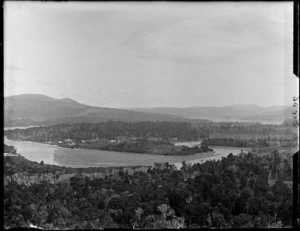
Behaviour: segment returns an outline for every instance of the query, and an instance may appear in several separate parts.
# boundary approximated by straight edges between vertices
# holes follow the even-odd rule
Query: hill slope
[[[295,108],[291,107],[287,107],[282,109],[274,108],[269,109],[271,110],[267,110],[258,114],[245,117],[244,118],[244,119],[255,120],[265,120],[282,121],[289,120],[293,118],[293,116],[292,112],[298,110]]]
[[[22,94],[24,95],[11,96],[4,99],[4,110],[5,126],[18,126],[43,125],[63,123],[77,123],[88,122],[86,123],[102,122],[110,120],[130,122],[145,121],[172,121],[185,122],[195,120],[206,123],[210,120],[227,121],[252,121],[261,122],[265,121],[276,122],[280,122],[292,118],[292,107],[284,106],[266,107],[266,108],[255,105],[236,105],[224,107],[198,107],[176,108],[169,107],[147,108],[119,109],[88,106],[67,98],[61,99],[52,98],[44,95],[30,94]]]
[[[71,99],[63,98],[65,99],[55,99],[44,95],[30,94],[24,94],[5,98],[4,103],[4,110],[5,126],[21,126],[64,123],[87,122],[99,122],[111,120],[118,120],[131,122],[140,121],[186,121],[187,119],[172,115],[165,115],[157,113],[139,112],[120,109],[96,107],[81,104]]]
[[[234,106],[220,107],[198,107],[176,108],[169,108],[165,107],[155,108],[135,108],[131,110],[134,110],[144,112],[161,113],[179,116],[191,119],[202,119],[207,118],[211,120],[233,120],[242,121],[251,120],[259,122],[262,121],[283,121],[291,115],[291,108],[287,106],[283,106],[267,107],[266,108],[255,105],[232,105]]]

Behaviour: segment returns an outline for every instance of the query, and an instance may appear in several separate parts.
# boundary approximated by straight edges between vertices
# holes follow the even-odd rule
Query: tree
[[[210,205],[207,203],[201,203],[200,205],[196,205],[196,215],[197,213],[196,223],[200,225],[205,226],[208,224],[208,219],[209,213],[211,209]]]
[[[99,209],[105,209],[105,201],[103,199],[99,199],[98,206]]]
[[[223,214],[217,213],[212,213],[213,219],[213,226],[219,228],[224,228],[226,226],[226,222],[224,218]]]
[[[239,215],[234,217],[233,220],[233,228],[240,228],[244,226],[245,228],[249,226],[250,227],[252,227],[251,216],[247,214],[243,213],[239,214]]]

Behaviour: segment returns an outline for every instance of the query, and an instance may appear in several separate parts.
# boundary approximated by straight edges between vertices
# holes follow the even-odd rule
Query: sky
[[[236,104],[255,104],[263,107],[294,104],[292,98],[299,95],[298,87],[299,81],[293,74],[293,2],[188,2],[97,2],[4,2],[4,96],[23,94],[42,94],[55,98],[70,98],[84,104],[103,107],[125,108],[144,107],[228,106]]]

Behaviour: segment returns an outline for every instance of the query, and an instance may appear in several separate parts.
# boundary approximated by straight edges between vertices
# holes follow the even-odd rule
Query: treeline
[[[203,144],[213,146],[225,146],[244,147],[268,147],[270,146],[266,139],[252,139],[248,140],[244,139],[223,138],[214,138],[210,139],[206,139],[202,141]]]
[[[4,144],[4,153],[8,153],[17,154],[17,149],[13,146],[11,146]]]
[[[19,139],[21,138],[34,141],[56,141],[68,139],[71,139],[75,141],[80,140],[89,140],[97,138],[115,139],[120,136],[127,137],[154,137],[166,139],[175,138],[189,140],[195,140],[206,137],[209,135],[198,129],[192,128],[191,124],[178,122],[139,122],[133,123],[113,121],[108,121],[110,122],[94,123],[66,124],[62,124],[43,127],[37,127],[25,129],[18,129],[5,131],[5,135],[10,139]]]
[[[5,227],[27,227],[31,223],[45,229],[88,229],[111,228],[183,228],[265,228],[269,226],[291,227],[292,220],[292,190],[290,186],[292,179],[292,171],[291,167],[292,155],[284,157],[275,152],[263,156],[257,156],[251,153],[240,156],[230,155],[217,161],[208,161],[202,164],[188,165],[184,163],[180,170],[175,169],[167,163],[157,164],[146,171],[128,173],[120,170],[114,174],[101,177],[74,176],[68,180],[54,184],[44,181],[38,184],[25,185],[16,179],[5,185],[4,194],[4,217]],[[15,165],[15,158],[5,158],[4,169],[5,175],[10,174],[6,169]],[[69,168],[56,167],[52,174],[58,173],[58,168],[64,171]],[[23,163],[23,167],[29,172],[32,167]],[[51,165],[46,170],[51,172]],[[70,168],[69,172],[78,171]],[[41,165],[44,170],[47,165]]]
[[[197,146],[193,147],[181,146],[175,146],[172,144],[157,144],[154,142],[149,142],[145,140],[143,141],[139,141],[135,143],[131,142],[127,142],[116,144],[109,144],[102,147],[99,149],[104,150],[122,152],[144,153],[144,154],[148,153],[152,154],[167,155],[191,155],[196,153],[200,153],[212,151],[214,150],[210,148],[205,144],[201,144],[200,148]]]
[[[276,146],[285,147],[296,147],[298,144],[298,137],[295,137],[290,139],[284,138],[280,138],[280,139],[275,137],[271,139],[269,136],[268,138],[248,139],[228,138],[216,138],[204,139],[202,142],[203,144],[213,146],[224,146],[245,147],[272,147]]]
[[[66,139],[72,139],[73,141],[98,139],[116,139],[119,137],[144,137],[161,138],[165,140],[173,138],[188,140],[197,140],[206,138],[226,138],[243,139],[247,140],[260,138],[263,139],[293,139],[294,137],[298,137],[297,132],[293,127],[282,125],[263,124],[231,123],[212,123],[208,124],[198,123],[174,122],[137,122],[131,123],[127,122],[109,121],[110,122],[92,123],[66,124],[53,125],[42,127],[36,127],[25,129],[18,129],[5,131],[4,134],[10,139],[20,139],[40,142],[49,141],[62,141]]]
[[[221,122],[217,123],[213,123],[205,125],[195,124],[192,126],[203,130],[207,130],[210,138],[229,138],[227,137],[236,138],[241,138],[243,137],[247,139],[254,138],[268,138],[268,137],[272,138],[276,137],[278,138],[282,137],[287,138],[292,138],[296,136],[298,131],[295,127],[288,126],[285,124],[279,125],[271,124],[249,123],[239,123],[227,122],[229,123]]]
[[[76,148],[98,150],[103,150],[121,152],[135,153],[144,154],[169,155],[190,155],[198,153],[210,152],[214,150],[210,148],[204,143],[199,146],[192,147],[184,146],[176,146],[170,142],[164,141],[150,141],[145,138],[144,139],[140,139],[136,141],[129,141],[110,143],[109,140],[98,140],[90,142],[79,142],[73,145],[65,144],[66,143],[61,144],[57,144],[58,146],[66,148]]]

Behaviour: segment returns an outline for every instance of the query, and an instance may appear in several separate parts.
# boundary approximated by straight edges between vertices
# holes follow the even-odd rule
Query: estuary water
[[[38,162],[44,161],[45,164],[57,165],[69,167],[97,167],[120,166],[152,166],[155,162],[160,163],[167,162],[174,165],[180,169],[182,161],[193,164],[196,163],[201,163],[208,160],[219,159],[226,156],[230,153],[236,155],[240,153],[242,148],[245,153],[250,149],[246,148],[212,146],[214,152],[202,153],[186,156],[169,156],[146,154],[129,153],[100,150],[76,149],[63,148],[48,144],[44,144],[28,141],[18,141],[10,140],[4,137],[4,143],[8,145],[13,145],[18,150],[16,151],[29,160]],[[184,142],[184,145],[190,146],[199,145],[202,141],[194,141],[190,142]]]

